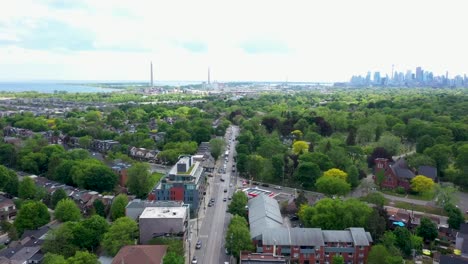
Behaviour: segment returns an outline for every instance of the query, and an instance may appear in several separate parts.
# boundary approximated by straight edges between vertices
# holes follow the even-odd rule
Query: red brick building
[[[409,190],[411,187],[411,181],[415,176],[414,171],[410,170],[405,160],[401,158],[395,162],[391,162],[385,158],[376,158],[375,161],[374,182],[377,184],[378,178],[376,174],[383,173],[384,179],[381,184],[381,188],[386,188],[393,189],[398,187],[402,187],[406,190]]]

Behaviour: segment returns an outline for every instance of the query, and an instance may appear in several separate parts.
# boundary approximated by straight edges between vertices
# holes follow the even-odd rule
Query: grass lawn
[[[164,174],[156,172],[155,172],[153,173],[152,173],[150,177],[151,181],[151,186],[157,185],[155,184],[160,181],[160,180],[164,175]]]
[[[420,195],[408,194],[402,194],[398,193],[388,190],[381,190],[381,192],[385,194],[399,197],[403,197],[411,199],[426,201],[431,201],[433,198],[433,194],[431,193],[424,194]]]
[[[431,214],[447,216],[446,212],[441,208],[438,208],[430,206],[418,205],[400,201],[394,201],[394,205],[391,205],[391,206],[408,210],[412,210]],[[390,205],[388,201],[387,200],[386,205]]]

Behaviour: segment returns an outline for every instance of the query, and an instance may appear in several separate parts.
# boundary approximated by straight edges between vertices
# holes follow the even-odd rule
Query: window
[[[353,253],[348,253],[348,256],[351,257],[353,256]]]

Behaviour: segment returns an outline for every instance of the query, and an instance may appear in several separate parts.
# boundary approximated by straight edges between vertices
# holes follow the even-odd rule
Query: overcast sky
[[[441,75],[448,69],[450,75],[468,73],[467,1],[399,0],[350,0],[302,1],[248,0],[222,1],[186,0],[145,1],[133,0],[59,0],[3,1],[0,10],[0,80],[25,80],[42,79],[67,80],[149,80],[149,63],[153,61],[156,80],[206,80],[207,68],[211,66],[212,80],[226,81],[234,80],[309,81],[347,81],[353,75],[377,70],[390,74],[393,63],[398,71],[414,70],[417,65]]]

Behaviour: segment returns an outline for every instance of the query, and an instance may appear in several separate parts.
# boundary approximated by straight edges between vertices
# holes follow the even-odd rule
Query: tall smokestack
[[[153,84],[153,65],[151,60],[150,67],[150,74],[151,84],[150,82],[151,87],[155,86]]]

